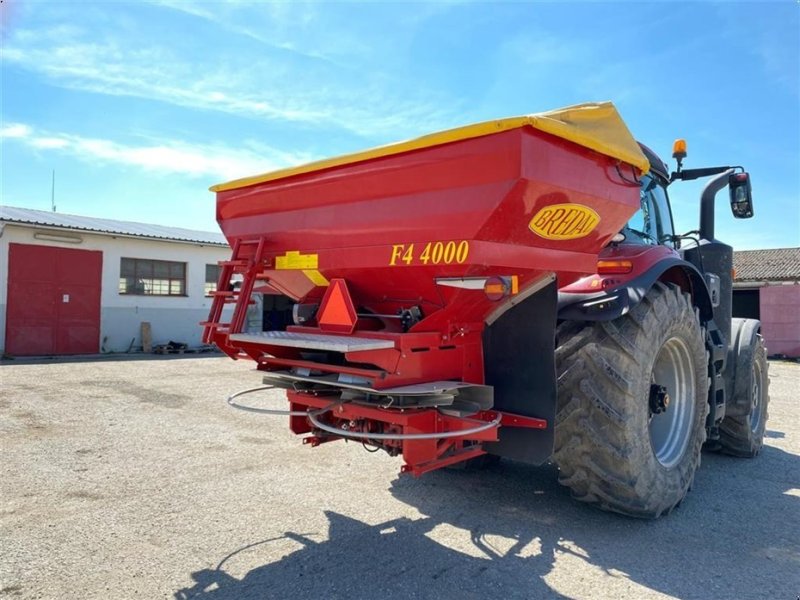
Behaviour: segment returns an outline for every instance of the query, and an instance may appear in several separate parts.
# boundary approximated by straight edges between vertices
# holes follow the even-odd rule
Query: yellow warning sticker
[[[309,279],[313,283],[317,286],[325,287],[329,286],[330,283],[319,270],[308,270],[304,269],[303,272]]]
[[[318,267],[318,254],[303,254],[298,251],[287,251],[285,255],[276,257],[275,262],[275,270],[316,270]]]
[[[591,208],[578,204],[567,203],[547,206],[539,210],[530,221],[529,226],[530,230],[543,238],[553,240],[569,240],[584,237],[593,231],[600,221],[600,216]]]
[[[287,251],[285,255],[275,257],[275,270],[301,270],[303,273],[314,285],[324,287],[328,286],[329,282],[325,276],[318,270],[318,254],[303,254],[298,251]]]

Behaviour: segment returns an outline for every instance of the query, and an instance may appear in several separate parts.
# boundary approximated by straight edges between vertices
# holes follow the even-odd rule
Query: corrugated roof
[[[782,248],[774,249],[734,251],[734,268],[736,272],[735,282],[750,281],[800,281],[800,248]]]
[[[100,233],[125,235],[144,238],[227,246],[225,238],[221,233],[202,231],[144,223],[89,217],[8,206],[0,206],[0,221],[11,223],[17,223]]]

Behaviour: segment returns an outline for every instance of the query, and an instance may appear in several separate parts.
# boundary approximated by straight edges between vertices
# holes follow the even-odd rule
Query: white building
[[[172,341],[197,346],[201,344],[202,329],[198,324],[207,318],[218,273],[217,262],[230,258],[230,251],[222,234],[131,222],[85,217],[13,207],[0,207],[0,353],[13,356],[34,355],[87,354],[106,352],[124,352],[142,347],[142,323],[149,323],[154,346]]]

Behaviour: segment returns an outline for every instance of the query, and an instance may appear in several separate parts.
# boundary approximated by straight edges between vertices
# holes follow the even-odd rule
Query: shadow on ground
[[[175,599],[201,598],[211,600],[300,597],[397,598],[421,597],[526,598],[639,597],[653,591],[680,598],[794,598],[800,589],[800,552],[798,548],[798,497],[787,493],[785,474],[798,471],[798,457],[767,446],[759,458],[750,461],[706,453],[692,493],[673,514],[656,521],[640,521],[604,513],[576,502],[555,481],[554,469],[504,462],[489,472],[436,472],[417,480],[402,476],[391,483],[391,495],[421,512],[420,519],[401,518],[371,525],[347,515],[328,512],[329,532],[288,533],[275,539],[256,541],[217,557],[217,567],[191,573],[195,585],[175,592]],[[281,559],[254,568],[239,579],[226,574],[228,560],[265,544],[285,543],[291,539],[290,552]]]

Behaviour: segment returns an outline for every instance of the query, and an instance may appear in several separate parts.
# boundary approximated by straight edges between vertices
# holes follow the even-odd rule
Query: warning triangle
[[[351,333],[355,326],[357,319],[356,311],[344,280],[334,278],[322,302],[318,319],[320,329],[346,333]]]

